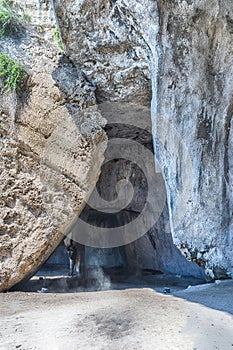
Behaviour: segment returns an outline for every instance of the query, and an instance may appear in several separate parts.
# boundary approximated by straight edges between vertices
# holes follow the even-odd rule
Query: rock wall
[[[56,19],[53,7],[53,0],[14,0],[13,2],[17,7],[17,11],[19,14],[23,13],[29,16],[29,20],[27,26],[31,25],[31,27],[36,28],[37,32],[42,36],[48,40],[53,40],[54,34],[54,30],[57,25],[56,23]]]
[[[46,40],[35,30],[31,28],[23,31],[19,37],[0,39],[0,52],[5,52],[25,66],[29,73],[29,77],[26,88],[18,94],[14,92],[1,94],[0,99],[0,113],[1,127],[0,148],[1,160],[0,169],[1,175],[0,190],[1,194],[0,227],[0,290],[5,290],[35,272],[38,268],[49,256],[60,242],[67,224],[81,211],[85,200],[93,189],[99,174],[107,139],[103,128],[105,121],[94,104],[95,98],[92,87],[79,70],[75,69],[70,61],[62,58],[62,54],[56,49],[56,44]],[[72,79],[68,76],[67,67],[72,74]],[[77,92],[82,88],[82,97]]]
[[[63,41],[67,50],[67,54],[76,65],[81,68],[88,80],[92,82],[96,87],[96,97],[98,103],[114,101],[136,101],[140,104],[149,106],[151,101],[151,87],[149,69],[149,54],[147,44],[148,28],[153,28],[156,7],[154,1],[116,1],[100,1],[96,3],[91,0],[83,1],[71,1],[55,0],[54,5]]]
[[[146,106],[150,100],[150,85],[153,91],[152,108],[152,117],[156,159],[160,162],[168,193],[168,204],[170,219],[170,229],[175,242],[188,258],[199,263],[213,276],[219,277],[232,273],[233,260],[232,255],[232,69],[232,3],[228,1],[183,1],[136,1],[132,0],[102,1],[76,1],[54,0],[55,8],[63,39],[68,54],[97,88],[96,93],[98,103],[117,101],[137,101]]]
[[[167,186],[169,199],[169,208],[172,225],[172,233],[176,244],[186,253],[189,258],[195,259],[218,277],[227,273],[233,274],[233,219],[232,213],[233,198],[232,165],[233,153],[232,142],[233,84],[233,47],[232,43],[233,25],[233,2],[226,1],[158,1],[158,7],[160,22],[160,30],[158,34],[158,58],[159,56],[157,83],[152,111],[153,117],[155,141],[157,141],[157,154],[163,167],[163,171]]]

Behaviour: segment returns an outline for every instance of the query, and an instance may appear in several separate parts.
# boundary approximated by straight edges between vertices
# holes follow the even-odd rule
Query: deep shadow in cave
[[[113,146],[109,144],[105,154],[107,161],[103,164],[96,188],[98,195],[106,203],[110,203],[108,207],[101,206],[101,199],[98,209],[91,207],[92,195],[79,217],[79,222],[72,231],[72,238],[85,245],[85,252],[82,262],[84,269],[81,277],[77,272],[73,277],[68,277],[69,267],[69,260],[63,240],[52,255],[31,280],[13,288],[30,291],[63,292],[67,291],[90,290],[147,286],[162,292],[166,285],[175,291],[186,287],[191,284],[197,284],[203,282],[203,271],[194,263],[188,262],[173,243],[172,236],[169,229],[169,217],[166,196],[166,192],[162,208],[148,207],[151,212],[156,211],[158,215],[149,229],[143,232],[145,228],[141,225],[132,226],[135,232],[130,231],[125,243],[118,246],[105,241],[100,242],[92,247],[82,240],[89,236],[88,226],[94,228],[94,232],[99,228],[110,229],[122,229],[139,217],[148,203],[148,193],[158,197],[157,204],[164,194],[165,185],[161,173],[155,172],[150,117],[150,110],[146,107],[128,103],[108,103],[100,105],[101,114],[107,119],[106,131],[109,140],[119,140]],[[117,187],[123,179],[132,185],[133,193],[127,205],[122,208],[118,208],[117,197],[121,194],[123,201],[127,201],[128,193],[124,189],[121,193]],[[140,152],[140,147],[147,149],[153,157],[149,159],[142,154],[139,165],[136,160]],[[115,148],[122,147],[119,152],[120,156],[116,157]],[[128,141],[132,141],[127,154]],[[121,156],[124,149],[126,156]],[[149,188],[153,183],[153,189]],[[138,150],[135,145],[139,145]],[[135,157],[131,155],[135,152]]]

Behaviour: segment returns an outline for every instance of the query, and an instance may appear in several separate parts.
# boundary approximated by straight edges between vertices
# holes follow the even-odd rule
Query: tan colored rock
[[[62,71],[62,65],[59,61],[60,55],[55,46],[32,33],[27,32],[23,37],[19,47],[16,39],[0,41],[1,51],[10,52],[12,57],[17,59],[28,68],[30,75],[27,86],[28,94],[20,98],[14,93],[5,94],[1,96],[0,116],[2,123],[0,143],[0,154],[1,158],[0,169],[1,176],[0,189],[1,196],[0,227],[0,290],[5,290],[35,272],[38,268],[49,256],[63,237],[64,230],[70,222],[80,211],[86,199],[97,181],[99,174],[107,139],[102,128],[105,122],[96,106],[93,106],[93,97],[89,99],[89,93],[93,96],[93,89],[88,89],[88,83],[81,79],[84,92],[81,101],[75,101],[76,105],[71,112],[67,106],[67,97],[58,84],[52,77],[53,72],[58,68]],[[69,97],[69,106],[77,96],[74,92],[73,99]],[[75,83],[79,81],[76,76]]]

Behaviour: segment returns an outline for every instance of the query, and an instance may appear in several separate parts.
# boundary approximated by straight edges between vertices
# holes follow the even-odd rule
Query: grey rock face
[[[232,214],[232,160],[233,156],[232,139],[232,91],[233,55],[232,35],[233,5],[231,1],[177,1],[173,2],[163,1],[158,3],[158,7],[160,15],[159,51],[157,97],[152,110],[154,126],[154,133],[157,144],[157,155],[163,165],[163,170],[168,189],[169,207],[172,225],[172,231],[175,243],[185,251],[189,257],[203,262],[206,267],[211,269],[216,266],[223,268],[232,274],[233,261]]]
[[[220,6],[219,1],[161,1],[157,3],[152,1],[83,1],[54,0],[55,8],[63,39],[69,56],[82,70],[90,82],[96,86],[97,101],[136,101],[147,106],[150,100],[150,84],[153,90],[152,109],[153,132],[155,144],[155,154],[161,165],[167,188],[171,231],[176,245],[190,258],[208,269],[218,266],[231,273],[233,264],[232,251],[232,103],[232,21],[233,5],[229,0],[222,1]]]
[[[96,86],[96,97],[98,102],[123,100],[128,101],[132,99],[143,104],[149,105],[151,100],[151,86],[149,76],[149,55],[146,37],[148,36],[147,29],[154,26],[155,6],[153,1],[141,1],[137,2],[133,1],[101,1],[97,3],[89,0],[87,1],[54,1],[54,5],[62,36],[68,55],[71,59],[83,72],[89,81]],[[143,16],[148,22],[145,29],[145,22]]]

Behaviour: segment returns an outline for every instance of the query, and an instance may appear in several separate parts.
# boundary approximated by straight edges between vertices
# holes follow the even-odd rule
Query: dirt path
[[[151,350],[179,349],[186,350],[212,350],[216,349],[223,350],[233,349],[233,316],[225,312],[218,311],[169,295],[162,295],[151,289],[130,289],[121,290],[67,294],[47,294],[14,292],[12,293],[0,294],[0,335],[1,339],[0,350],[16,349],[25,350],[33,349],[54,350],[122,350]]]

